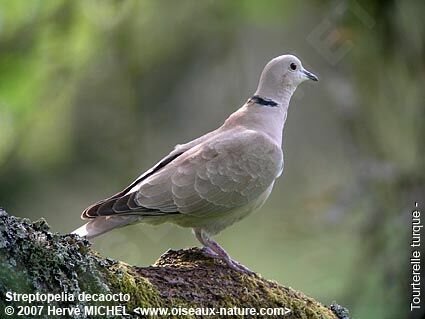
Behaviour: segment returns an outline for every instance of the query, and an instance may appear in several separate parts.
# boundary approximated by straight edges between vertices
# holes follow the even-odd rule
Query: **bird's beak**
[[[304,69],[303,68],[302,72],[307,78],[314,81],[318,81],[318,77],[312,73]]]

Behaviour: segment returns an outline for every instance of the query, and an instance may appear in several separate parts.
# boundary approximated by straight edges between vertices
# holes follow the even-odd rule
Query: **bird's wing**
[[[97,202],[87,208],[82,212],[81,217],[83,219],[91,219],[96,217],[100,215],[109,214],[110,208],[111,204],[132,192],[132,190],[139,188],[140,183],[141,183],[150,176],[156,173],[168,165],[178,157],[195,146],[209,139],[215,135],[221,129],[217,129],[187,143],[183,144],[176,145],[172,152],[171,152],[154,166],[150,169],[142,174],[126,188],[112,196]],[[143,210],[143,208],[139,206],[138,210]]]
[[[107,216],[116,211],[112,210],[112,206],[120,200],[129,195],[134,194],[133,189],[138,189],[140,183],[166,166],[184,153],[185,150],[178,150],[178,145],[169,155],[165,157],[153,167],[141,175],[133,182],[123,190],[112,196],[108,198],[99,201],[90,206],[83,211],[81,215],[81,219],[91,219],[100,216]],[[137,211],[148,212],[152,210],[137,206]]]
[[[221,213],[244,205],[255,199],[267,189],[277,176],[282,166],[282,153],[280,147],[264,134],[244,129],[235,129],[217,135],[198,144],[174,159],[168,164],[139,182],[136,186],[128,186],[133,191],[121,194],[104,202],[94,213],[91,217],[130,214],[135,214],[143,216],[160,216],[170,214],[188,214],[196,216],[212,213]]]

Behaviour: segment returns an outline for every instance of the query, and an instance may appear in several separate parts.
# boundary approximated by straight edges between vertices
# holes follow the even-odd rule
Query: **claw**
[[[210,257],[214,258],[218,258],[219,257],[216,252],[215,252],[210,248],[206,246],[205,245],[202,249],[202,253],[207,256]]]
[[[245,266],[238,262],[232,259],[226,251],[216,242],[212,239],[201,229],[194,229],[194,233],[196,237],[203,245],[202,251],[204,255],[210,257],[219,259],[225,262],[228,266],[234,270],[244,274],[251,275],[256,274]]]
[[[246,274],[249,275],[253,275],[256,273],[252,271],[247,267],[236,261],[232,259],[230,259],[231,264],[228,263],[229,266],[233,269]]]
[[[202,253],[207,256],[212,258],[221,260],[225,262],[229,267],[236,271],[244,273],[249,275],[253,275],[255,273],[252,271],[248,268],[237,261],[231,258],[227,258],[227,256],[221,256],[219,255],[210,248],[206,246],[205,245],[202,249]]]

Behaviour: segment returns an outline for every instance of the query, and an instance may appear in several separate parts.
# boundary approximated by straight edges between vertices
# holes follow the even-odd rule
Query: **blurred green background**
[[[410,214],[417,200],[422,206],[425,192],[424,146],[425,72],[425,3],[421,1],[156,1],[152,0],[90,1],[31,1],[1,0],[0,5],[0,203],[9,213],[34,219],[45,217],[55,232],[68,232],[81,225],[80,212],[90,204],[118,191],[171,150],[175,144],[188,141],[216,128],[255,91],[260,72],[269,59],[285,53],[297,54],[308,69],[319,75],[321,82],[302,84],[293,97],[284,135],[285,171],[263,209],[222,233],[217,239],[234,258],[266,277],[300,290],[328,305],[334,300],[350,309],[354,318],[408,318],[410,302]],[[138,265],[148,265],[169,248],[181,248],[198,244],[189,230],[166,225],[156,228],[137,224],[94,239],[94,247],[104,255]]]

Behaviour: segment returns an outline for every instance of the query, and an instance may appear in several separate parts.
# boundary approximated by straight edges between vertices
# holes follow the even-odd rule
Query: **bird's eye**
[[[295,63],[291,63],[290,65],[290,69],[294,71],[297,69],[297,65]]]

